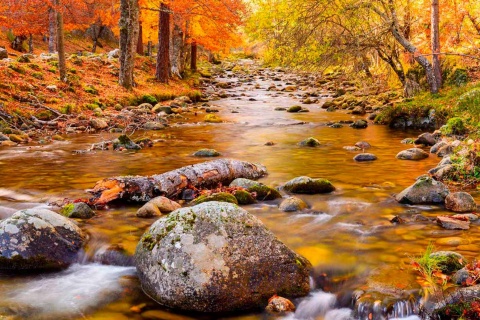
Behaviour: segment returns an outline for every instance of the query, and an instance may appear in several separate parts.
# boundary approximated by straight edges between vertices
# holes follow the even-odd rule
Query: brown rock
[[[446,229],[451,230],[468,230],[469,228],[470,222],[468,221],[464,221],[444,216],[438,216],[437,219],[437,224]]]
[[[148,202],[138,210],[136,214],[138,217],[147,218],[155,216],[159,216],[162,214],[158,207],[153,204],[149,202]]]
[[[477,208],[475,201],[471,195],[465,192],[456,192],[448,195],[445,199],[445,208],[451,211],[460,213],[475,212]]]
[[[267,312],[275,314],[277,313],[294,312],[295,310],[295,305],[289,300],[285,298],[275,295],[269,299],[267,307],[265,309]]]

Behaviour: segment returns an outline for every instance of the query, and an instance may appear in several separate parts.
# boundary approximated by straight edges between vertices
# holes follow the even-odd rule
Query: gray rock
[[[126,135],[122,135],[113,141],[113,149],[116,150],[122,149],[133,150],[138,150],[142,149],[139,145],[135,143]]]
[[[444,156],[440,162],[439,162],[438,166],[449,165],[447,164],[452,164],[452,162],[450,156],[445,156],[445,158]]]
[[[301,176],[293,179],[289,181],[284,185],[284,189],[289,192],[300,194],[310,194],[329,193],[334,191],[335,187],[331,183],[331,182],[325,179],[313,179],[309,177],[305,176]]]
[[[232,187],[240,187],[246,189],[248,189],[255,186],[259,186],[264,185],[261,183],[253,180],[242,178],[237,178],[231,182],[229,186]]]
[[[413,185],[407,188],[400,193],[395,196],[396,200],[401,203],[412,204],[428,204],[443,203],[445,198],[449,193],[448,188],[442,183],[431,178],[427,176],[423,176],[416,181]]]
[[[471,195],[465,192],[456,192],[454,193],[450,193],[445,199],[445,205],[446,209],[454,212],[463,213],[472,212],[476,212],[477,208],[475,201]]]
[[[343,128],[343,125],[339,123],[335,123],[329,126],[331,128]]]
[[[87,219],[91,218],[95,215],[94,211],[91,209],[89,205],[83,202],[79,202],[77,203],[68,204],[62,208],[62,214],[70,218]]]
[[[448,143],[444,141],[441,141],[437,143],[430,148],[430,153],[436,154],[441,148],[447,145],[448,145]]]
[[[470,225],[470,221],[464,221],[444,216],[438,216],[437,219],[437,224],[444,228],[444,229],[453,230],[468,230]]]
[[[358,120],[356,121],[352,124],[350,126],[356,129],[364,129],[368,127],[368,124],[366,120]]]
[[[5,48],[1,48],[0,46],[0,60],[7,59],[8,59],[8,53],[6,49]]]
[[[112,59],[119,58],[120,56],[120,49],[116,48],[118,49],[111,50],[108,54],[107,53],[108,59]]]
[[[438,149],[437,156],[440,157],[444,157],[453,153],[454,149],[453,151],[454,147],[452,145],[448,144]]]
[[[143,127],[146,130],[161,130],[165,128],[165,124],[164,124],[160,122],[152,121],[148,121],[150,122],[146,122]]]
[[[170,106],[166,106],[159,104],[158,104],[153,107],[152,112],[156,113],[163,112],[168,115],[173,113],[172,108]]]
[[[419,148],[411,148],[411,149],[400,151],[396,156],[397,159],[402,160],[421,160],[429,157],[428,153]]]
[[[436,144],[436,140],[434,135],[430,133],[424,133],[420,135],[419,135],[417,139],[413,142],[416,144],[420,144],[428,146],[432,146]]]
[[[102,248],[96,252],[93,258],[93,261],[104,265],[125,266],[134,266],[134,261],[133,256],[129,255],[123,247],[119,245],[110,245],[112,246]]]
[[[217,157],[221,155],[219,152],[214,149],[201,149],[197,151],[193,154],[193,156],[200,157]]]
[[[55,85],[49,85],[45,88],[49,91],[54,92],[58,91],[58,87]]]
[[[300,146],[309,147],[316,147],[321,145],[321,143],[316,139],[312,137],[310,137],[304,140],[299,143]]]
[[[13,216],[0,222],[0,269],[7,270],[39,270],[58,269],[65,268],[77,260],[77,256],[80,250],[86,241],[86,237],[82,231],[76,226],[74,222],[63,216],[47,209],[29,209],[16,212]]]
[[[302,199],[295,197],[290,197],[285,199],[284,199],[279,206],[279,209],[284,212],[291,212],[300,211],[308,207],[308,206]]]
[[[452,278],[452,282],[457,285],[460,286],[464,284],[469,276],[469,274],[468,270],[465,269],[467,268],[462,268],[455,273]]]
[[[208,202],[193,207],[180,209],[156,221],[142,237],[137,247],[135,255],[138,274],[143,290],[152,298],[164,306],[185,311],[206,312],[229,312],[254,309],[264,307],[270,297],[274,294],[290,297],[305,296],[310,290],[309,279],[310,263],[304,258],[291,251],[268,230],[259,219],[234,204],[215,202]]]
[[[440,181],[448,174],[453,171],[454,167],[452,165],[448,164],[449,165],[445,165],[431,169],[429,172],[435,179]]]
[[[10,140],[8,136],[7,136],[2,133],[0,133],[0,141],[8,141]]]
[[[106,121],[102,119],[97,119],[95,118],[90,120],[90,124],[94,129],[99,130],[106,129],[108,127],[108,123]]]
[[[362,153],[357,155],[353,158],[353,159],[358,162],[364,162],[377,160],[377,158],[374,154],[368,153]]]

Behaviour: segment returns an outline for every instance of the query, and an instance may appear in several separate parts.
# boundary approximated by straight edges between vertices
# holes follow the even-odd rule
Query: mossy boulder
[[[331,182],[325,179],[313,179],[309,177],[305,176],[301,176],[293,179],[287,182],[283,187],[285,191],[293,193],[302,194],[316,194],[329,193],[335,191],[335,187],[331,183]]]
[[[300,142],[299,145],[305,147],[317,147],[321,145],[320,141],[315,138],[311,137],[308,138]]]
[[[442,126],[441,130],[442,134],[447,135],[462,135],[466,133],[467,133],[467,128],[466,128],[462,118],[458,117],[455,117],[448,120],[446,125]]]
[[[292,106],[287,109],[287,112],[292,113],[296,113],[301,111],[302,109],[302,107],[297,105],[293,106]]]
[[[240,205],[247,205],[255,203],[255,199],[251,194],[251,193],[245,190],[236,190],[234,193],[234,195]]]
[[[247,191],[253,193],[255,193],[257,201],[258,200],[263,201],[274,200],[282,197],[280,193],[275,189],[271,187],[267,186],[263,184],[258,184],[260,185],[255,185],[248,188]]]
[[[229,186],[232,187],[240,187],[246,189],[250,188],[250,187],[263,185],[262,183],[252,180],[244,178],[237,178],[231,182]]]
[[[202,195],[197,198],[191,202],[193,205],[197,205],[206,202],[210,202],[214,201],[219,202],[226,202],[236,204],[238,204],[236,197],[229,193],[223,192],[219,192],[221,193],[216,193],[209,195]]]
[[[126,149],[129,150],[138,150],[142,149],[139,145],[135,143],[126,135],[122,135],[113,141],[113,146],[114,150]]]
[[[29,209],[16,212],[10,218],[0,221],[0,270],[11,270],[15,271],[26,270],[43,270],[60,269],[65,268],[76,261],[79,253],[86,241],[87,237],[74,222],[63,216],[47,209]]]
[[[153,107],[152,112],[157,113],[164,112],[166,114],[172,114],[173,112],[171,107],[170,106],[166,106],[159,104],[158,104]]]
[[[396,156],[397,159],[402,160],[411,160],[415,161],[417,160],[421,160],[429,157],[429,154],[423,150],[419,148],[411,148],[411,149],[400,151]]]
[[[215,313],[236,312],[264,308],[270,297],[276,294],[291,298],[307,295],[310,289],[309,276],[311,265],[306,259],[292,251],[276,238],[263,224],[258,218],[234,204],[218,202],[208,202],[193,207],[180,209],[156,221],[142,237],[136,249],[135,258],[138,275],[143,290],[153,299],[159,303],[170,308],[185,311]]]
[[[428,176],[422,176],[412,185],[401,192],[394,197],[398,202],[408,204],[434,204],[443,203],[446,197],[449,193],[448,189],[443,183],[439,182]]]
[[[438,251],[430,254],[429,258],[439,261],[438,266],[443,273],[450,275],[465,267],[466,263],[466,259],[460,254],[456,252],[450,251]]]
[[[349,125],[353,128],[358,129],[364,129],[368,127],[368,122],[365,120],[359,120],[355,121],[353,124]]]
[[[77,202],[79,203],[73,203],[65,205],[61,210],[62,215],[63,215],[70,218],[87,219],[88,219],[94,216],[95,214],[88,204],[81,202]]]
[[[201,149],[197,151],[193,154],[193,156],[198,157],[217,157],[221,155],[219,152],[214,149]]]

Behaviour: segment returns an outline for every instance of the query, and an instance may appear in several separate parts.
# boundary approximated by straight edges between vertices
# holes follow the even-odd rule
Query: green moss
[[[225,202],[231,203],[238,204],[236,197],[231,194],[224,192],[220,192],[222,193],[217,193],[210,195],[204,195],[200,196],[194,200],[192,202],[193,205],[197,205],[201,203],[214,201]]]
[[[442,134],[447,135],[460,135],[464,134],[468,131],[467,130],[464,123],[462,118],[458,117],[455,117],[448,120],[446,125],[441,128],[441,130]]]
[[[35,71],[41,70],[41,68],[38,64],[32,63],[31,63],[27,66],[33,70],[37,70]]]
[[[26,55],[21,55],[21,56],[17,58],[17,62],[22,63],[29,63],[31,62],[29,57]]]
[[[240,205],[246,205],[255,203],[255,199],[251,194],[250,192],[243,190],[236,190],[234,194],[235,197]]]
[[[143,95],[140,99],[142,104],[143,103],[149,103],[153,105],[157,104],[158,102],[156,98],[154,96],[147,94],[148,95]]]
[[[88,85],[84,87],[84,91],[88,93],[93,95],[97,95],[98,94],[98,90],[92,85]]]
[[[22,74],[26,74],[26,69],[23,67],[15,63],[12,63],[8,65],[8,68],[18,73]]]
[[[54,115],[51,111],[47,110],[45,110],[36,114],[36,117],[41,120],[45,120],[46,121],[51,119],[55,116]]]
[[[39,72],[34,72],[32,73],[32,77],[33,77],[40,80],[44,80],[44,77],[43,73]]]
[[[267,186],[265,185],[255,185],[247,189],[248,192],[254,192],[256,195],[256,199],[261,201],[274,200],[282,197],[280,193],[275,189]]]
[[[296,113],[302,110],[302,107],[297,105],[293,106],[292,106],[287,109],[287,112],[292,113]]]
[[[62,215],[68,217],[70,216],[74,209],[74,205],[73,202],[62,207],[61,212]]]

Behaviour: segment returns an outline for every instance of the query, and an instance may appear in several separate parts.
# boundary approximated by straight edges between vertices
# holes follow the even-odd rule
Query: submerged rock
[[[336,189],[331,183],[331,182],[325,179],[313,179],[309,177],[305,176],[301,176],[293,179],[289,181],[284,185],[284,189],[289,192],[301,194],[309,194],[328,193],[332,192]]]
[[[297,105],[296,106],[292,106],[287,109],[287,112],[292,113],[296,113],[301,111],[302,109],[302,107]]]
[[[208,202],[193,207],[176,210],[167,217],[157,220],[142,237],[137,247],[135,255],[138,273],[143,289],[149,296],[161,304],[171,308],[187,311],[206,312],[229,312],[261,308],[265,306],[269,298],[275,294],[290,297],[304,296],[310,291],[309,274],[311,265],[307,260],[290,250],[269,231],[259,219],[234,204],[215,202]]]
[[[358,162],[362,162],[371,161],[377,160],[377,158],[374,154],[368,153],[363,153],[356,155],[353,159]]]
[[[312,137],[310,137],[304,140],[299,143],[300,146],[309,147],[316,147],[321,145],[321,143],[316,139]]]
[[[471,195],[465,192],[457,192],[451,193],[445,198],[445,208],[451,211],[461,213],[474,212],[478,209],[475,201]]]
[[[302,210],[308,207],[308,206],[302,199],[295,197],[290,197],[285,199],[284,199],[279,206],[279,209],[284,212],[293,212]]]
[[[404,150],[402,151],[397,154],[396,158],[400,160],[421,160],[429,157],[428,153],[419,148],[410,148],[412,149]]]
[[[83,202],[77,202],[79,203],[74,203],[65,205],[62,209],[61,212],[64,216],[71,218],[85,219],[89,219],[95,215],[94,211],[91,209],[89,205]]]
[[[358,129],[364,129],[368,127],[368,122],[365,120],[359,120],[355,121],[353,124],[349,125],[353,128]]]
[[[142,149],[139,145],[135,143],[126,135],[122,135],[113,141],[113,149],[116,150],[126,149],[129,150],[138,150]]]
[[[436,181],[430,177],[424,176],[416,181],[413,185],[407,188],[398,194],[397,194],[395,198],[398,202],[402,203],[411,204],[428,204],[443,203],[445,198],[449,193],[448,189],[442,182]]]
[[[0,269],[7,270],[39,270],[60,269],[65,268],[77,260],[77,256],[86,241],[86,237],[73,221],[54,212],[46,209],[29,209],[16,212],[13,216],[0,222]]]
[[[235,204],[238,204],[236,197],[229,193],[223,192],[219,192],[221,193],[216,193],[209,195],[202,195],[195,199],[192,203],[193,205],[197,205],[206,202],[213,202],[211,201],[220,202],[227,202]]]
[[[193,156],[200,157],[217,157],[221,155],[219,152],[214,149],[201,149],[197,151],[193,154]]]

